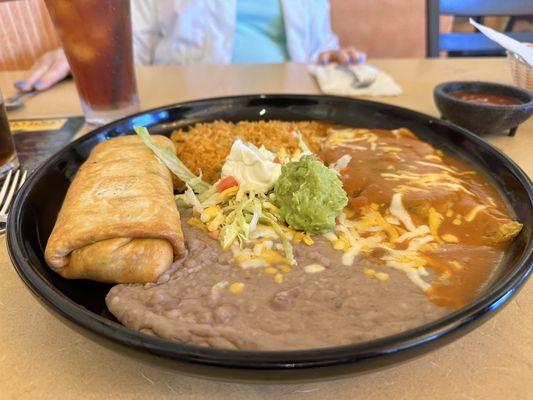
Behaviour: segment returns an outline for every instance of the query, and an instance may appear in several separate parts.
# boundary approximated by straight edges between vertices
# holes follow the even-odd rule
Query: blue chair
[[[533,0],[427,0],[426,8],[427,14],[427,57],[438,57],[440,50],[455,54],[470,55],[491,53],[495,54],[502,53],[502,48],[479,32],[473,33],[440,33],[439,15],[449,15],[459,17],[472,17],[478,21],[482,22],[482,18],[488,16],[533,17]],[[533,42],[533,32],[522,32],[518,33],[508,33],[512,37],[521,42]]]

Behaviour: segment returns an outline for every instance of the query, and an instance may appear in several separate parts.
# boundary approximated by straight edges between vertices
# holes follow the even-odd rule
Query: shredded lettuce
[[[250,231],[250,227],[242,211],[236,213],[231,223],[228,223],[221,228],[220,233],[220,240],[222,248],[225,249],[229,248],[234,241],[238,240],[240,246],[246,240],[248,239]]]
[[[184,193],[184,198],[187,203],[192,206],[193,210],[199,213],[201,213],[202,212],[204,208],[196,196],[191,186],[187,183],[186,184],[186,190]]]
[[[201,203],[202,207],[206,208],[217,204],[217,198],[219,193],[217,192],[210,194],[210,190],[207,191],[198,196],[198,198]],[[207,194],[208,196],[205,195]]]
[[[282,244],[284,250],[285,256],[291,265],[295,265],[296,261],[293,254],[293,249],[291,244],[289,240],[283,231],[273,215],[267,215],[270,213],[264,213],[261,219],[265,221],[266,223],[272,227],[279,238]]]
[[[253,200],[253,199],[248,198],[243,200],[238,204],[235,207],[226,217],[225,225],[221,228],[220,235],[220,241],[223,249],[226,249],[237,239],[240,245],[249,238],[250,226],[245,217],[244,211]]]
[[[303,139],[301,132],[298,130],[294,130],[292,133],[294,137],[298,140],[298,144],[302,153],[301,155],[312,155],[313,153],[307,145]]]
[[[252,232],[256,230],[257,224],[262,213],[262,208],[260,200],[254,200],[253,211],[253,215],[250,222],[249,227],[250,225],[250,232]]]
[[[292,245],[284,232],[278,222],[280,218],[276,213],[263,207],[264,201],[268,199],[268,196],[251,192],[241,198],[237,204],[224,207],[223,212],[229,212],[226,217],[225,224],[221,229],[219,239],[223,248],[227,249],[235,240],[239,240],[239,246],[249,239],[250,233],[256,230],[259,223],[272,227],[274,231],[281,241],[285,255],[289,263],[295,264]]]
[[[212,185],[202,180],[202,176],[197,176],[189,170],[181,160],[168,148],[156,145],[151,138],[148,130],[144,127],[135,126],[134,129],[136,133],[142,140],[170,170],[176,176],[191,187],[196,193],[202,193],[212,188]]]
[[[225,250],[229,248],[238,236],[238,227],[232,224],[230,224],[222,227],[220,231],[220,236],[219,240],[223,249]]]
[[[207,190],[203,192],[198,195],[198,198],[204,207],[208,207],[206,206],[211,205],[213,204],[206,204],[212,202],[213,202],[214,205],[216,203],[216,199],[219,193],[217,188],[217,184],[216,183],[213,185]]]

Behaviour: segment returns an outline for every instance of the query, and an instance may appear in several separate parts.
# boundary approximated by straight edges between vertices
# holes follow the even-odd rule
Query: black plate
[[[477,136],[449,123],[412,111],[394,106],[373,102],[326,96],[286,95],[251,95],[196,101],[168,106],[132,116],[102,127],[70,144],[53,156],[31,175],[14,200],[8,222],[8,245],[11,258],[19,275],[36,297],[57,317],[82,333],[121,352],[191,373],[198,373],[225,378],[280,379],[316,379],[352,372],[360,372],[391,365],[444,345],[471,330],[499,310],[526,280],[532,269],[533,251],[532,229],[533,225],[532,201],[533,191],[530,180],[512,161]],[[359,344],[316,350],[279,352],[237,351],[218,350],[181,344],[148,336],[125,328],[110,315],[105,306],[104,298],[110,286],[88,281],[65,280],[51,271],[44,262],[43,251],[67,189],[78,168],[96,144],[110,138],[130,133],[133,125],[151,126],[151,132],[168,133],[173,129],[202,121],[212,121],[217,119],[230,121],[279,119],[284,120],[325,120],[356,127],[392,129],[405,126],[444,151],[454,153],[491,177],[507,199],[524,228],[513,244],[497,275],[483,290],[473,303],[437,321],[390,337]]]

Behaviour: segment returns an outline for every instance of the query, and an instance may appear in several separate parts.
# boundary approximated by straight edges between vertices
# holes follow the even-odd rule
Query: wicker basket
[[[521,57],[514,53],[508,51],[507,55],[510,65],[511,72],[514,84],[530,91],[533,91],[533,68],[528,65]],[[533,48],[533,43],[527,43],[526,45]]]

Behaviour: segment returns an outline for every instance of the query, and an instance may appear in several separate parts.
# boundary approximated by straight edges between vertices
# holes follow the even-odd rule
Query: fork
[[[25,101],[34,96],[40,93],[39,91],[34,90],[27,92],[19,92],[15,94],[4,100],[5,108],[6,106],[7,111],[12,111],[22,107],[25,105]]]
[[[361,89],[366,88],[370,86],[375,82],[376,78],[375,76],[370,77],[366,77],[368,78],[362,80],[352,69],[343,65],[338,65],[337,67],[341,70],[349,74],[353,77],[353,80],[351,84],[352,88],[357,89]]]
[[[8,173],[2,186],[0,190],[0,234],[4,233],[6,229],[6,225],[9,207],[16,192],[22,185],[25,181],[27,176],[27,171],[25,170],[22,171],[18,169],[13,173],[13,170]]]

